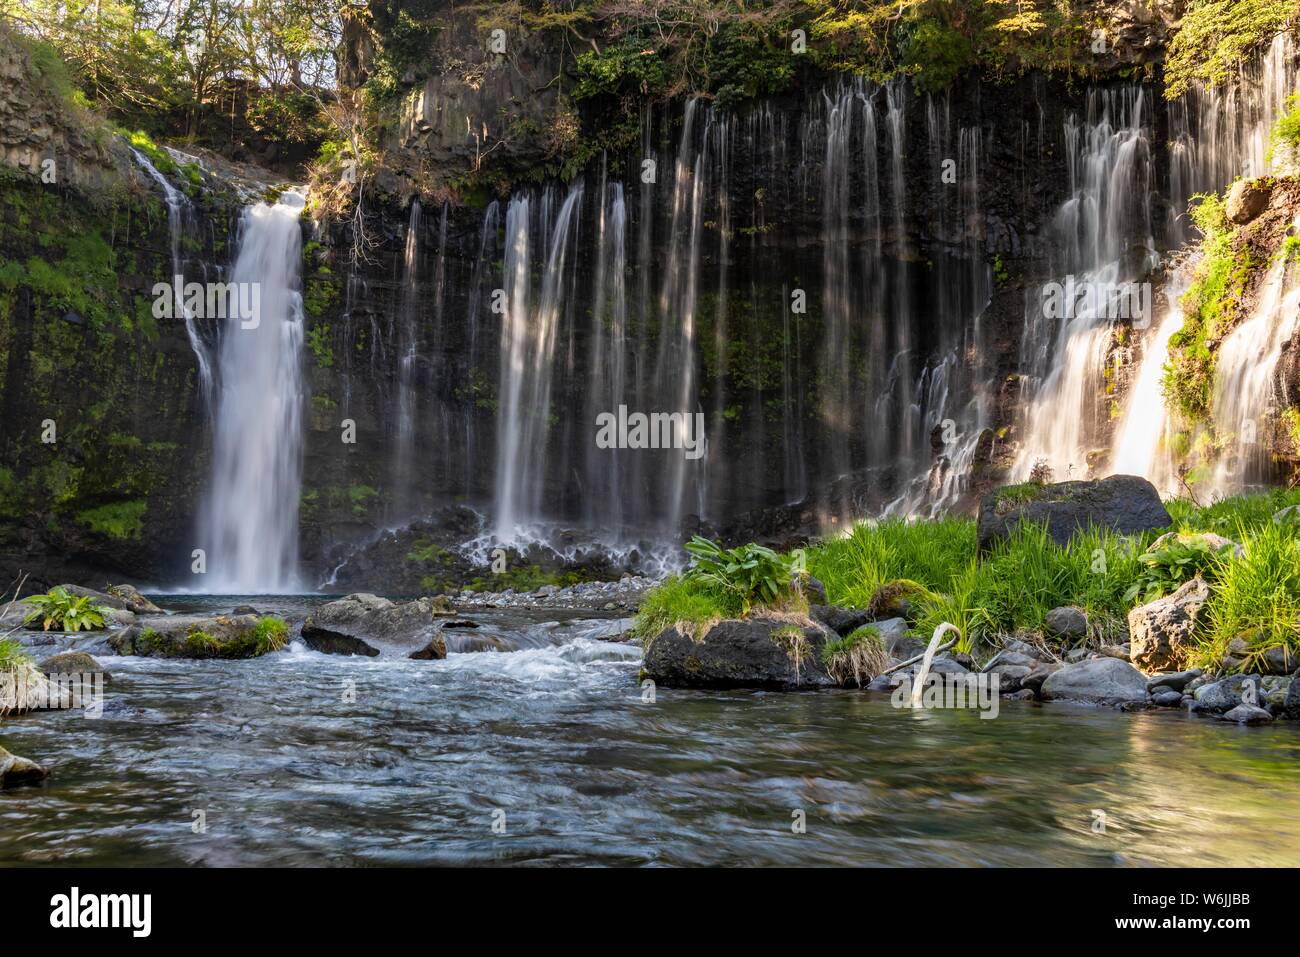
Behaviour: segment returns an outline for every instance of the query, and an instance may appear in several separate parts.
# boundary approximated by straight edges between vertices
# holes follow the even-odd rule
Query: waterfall
[[[183,316],[188,339],[196,360],[199,376],[199,390],[204,406],[210,408],[213,396],[214,383],[210,350],[199,331],[194,317],[184,303],[183,289],[185,284],[181,243],[191,211],[190,199],[172,185],[144,154],[132,147],[131,151],[137,162],[163,190],[168,216],[172,274],[168,279],[172,280],[175,300],[173,304],[174,313]]]
[[[506,312],[501,341],[495,521],[495,534],[500,541],[518,541],[526,534],[526,526],[543,518],[540,506],[546,482],[547,448],[549,441],[555,349],[566,287],[566,264],[569,258],[570,238],[583,192],[581,182],[571,187],[549,231],[550,195],[543,195],[542,212],[543,235],[549,235],[538,308],[531,308],[531,262],[529,232],[531,201],[526,195],[511,199],[507,213],[507,245],[505,265]]]
[[[301,481],[303,430],[303,316],[300,289],[302,195],[285,191],[275,206],[259,203],[244,210],[238,252],[229,280],[237,290],[255,291],[258,305],[249,321],[237,315],[225,317],[219,341],[219,386],[215,404],[213,463],[210,497],[204,515],[209,593],[267,593],[298,589],[298,516]]]
[[[1089,95],[1085,122],[1071,114],[1065,130],[1070,195],[1057,212],[1051,229],[1057,254],[1052,261],[1055,281],[1028,293],[1021,351],[1022,375],[1021,447],[1012,476],[1026,479],[1039,461],[1046,463],[1057,480],[1086,477],[1103,440],[1111,413],[1107,367],[1116,315],[1131,301],[1124,293],[1147,275],[1156,263],[1151,223],[1151,171],[1146,91],[1135,88],[1119,91],[1093,91]]]
[[[397,313],[398,325],[395,338],[398,364],[396,416],[392,470],[393,490],[389,498],[390,513],[393,518],[408,517],[413,503],[415,424],[417,399],[416,374],[419,357],[420,272],[422,237],[422,206],[417,198],[412,200],[404,246],[402,291]]]
[[[1265,440],[1266,428],[1279,400],[1275,383],[1278,364],[1283,350],[1300,325],[1300,270],[1290,267],[1286,256],[1277,255],[1270,264],[1253,310],[1220,344],[1216,358],[1215,382],[1211,405],[1219,453],[1209,485],[1213,492],[1224,494],[1238,493],[1249,484],[1266,480],[1270,473],[1269,445]],[[1300,216],[1292,224],[1293,231],[1300,227]]]

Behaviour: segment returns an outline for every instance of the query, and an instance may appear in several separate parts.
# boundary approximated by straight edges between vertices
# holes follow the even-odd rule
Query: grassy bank
[[[1277,512],[1300,503],[1300,492],[1278,492],[1236,497],[1203,508],[1178,500],[1167,504],[1180,540],[1155,551],[1148,550],[1161,531],[1128,536],[1092,529],[1078,534],[1066,548],[1055,545],[1040,526],[1025,525],[1010,539],[979,558],[974,520],[965,516],[913,523],[896,520],[858,524],[848,535],[811,545],[804,553],[807,571],[823,583],[830,603],[845,607],[878,610],[892,592],[906,592],[912,605],[913,631],[926,638],[944,620],[961,627],[963,649],[979,651],[1001,636],[1023,631],[1041,633],[1046,612],[1058,606],[1076,606],[1088,613],[1090,644],[1125,641],[1127,613],[1139,603],[1170,592],[1198,572],[1211,583],[1211,597],[1189,665],[1216,666],[1236,638],[1246,643],[1237,654],[1246,670],[1271,648],[1282,646],[1300,656],[1300,514]],[[637,619],[637,635],[647,641],[668,626],[683,623],[698,635],[711,621],[741,615],[743,602],[735,591],[688,572],[674,577],[646,597]],[[1212,548],[1197,536],[1211,532],[1242,544],[1243,555]]]

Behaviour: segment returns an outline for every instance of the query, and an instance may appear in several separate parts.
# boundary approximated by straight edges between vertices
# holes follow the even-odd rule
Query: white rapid
[[[193,316],[185,305],[183,291],[185,285],[181,244],[191,207],[188,197],[174,187],[144,154],[133,148],[132,152],[137,162],[162,189],[168,212],[170,247],[172,262],[172,275],[168,277],[173,286],[174,300],[174,313],[183,316],[188,338],[197,363],[200,393],[205,406],[210,408],[213,395],[214,382],[210,349],[200,334]]]
[[[303,445],[303,315],[300,288],[302,195],[286,191],[274,207],[260,202],[244,211],[237,258],[228,280],[247,297],[254,290],[259,307],[248,318],[230,314],[222,322],[219,349],[219,386],[215,408],[212,484],[204,518],[207,573],[200,590],[216,593],[249,594],[298,591],[298,521]]]

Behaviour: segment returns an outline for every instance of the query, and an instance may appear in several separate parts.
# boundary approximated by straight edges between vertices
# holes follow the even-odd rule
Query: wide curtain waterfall
[[[219,383],[214,412],[212,478],[200,536],[206,550],[206,575],[199,590],[221,593],[293,592],[302,586],[298,578],[298,514],[302,475],[304,405],[302,369],[303,312],[300,288],[302,195],[286,191],[274,206],[262,203],[246,208],[240,230],[238,253],[228,279],[236,297],[255,304],[253,310],[226,315],[221,323],[218,358]]]

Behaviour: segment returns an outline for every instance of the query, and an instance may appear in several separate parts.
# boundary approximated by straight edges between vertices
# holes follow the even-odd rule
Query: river
[[[895,710],[886,695],[842,691],[791,693],[678,691],[660,688],[649,702],[638,683],[639,648],[592,637],[610,630],[608,621],[481,610],[470,615],[525,647],[517,652],[452,654],[438,662],[324,656],[300,645],[253,661],[205,662],[105,657],[113,676],[102,719],[54,711],[3,721],[0,743],[51,768],[46,786],[0,792],[0,865],[54,863],[92,866],[526,864],[697,865],[1300,865],[1300,730],[1283,724],[1252,729],[1166,711],[1132,715],[1080,707],[1004,701],[996,720],[980,719],[976,712]],[[308,599],[160,599],[168,607],[212,610],[246,602],[302,620]]]

